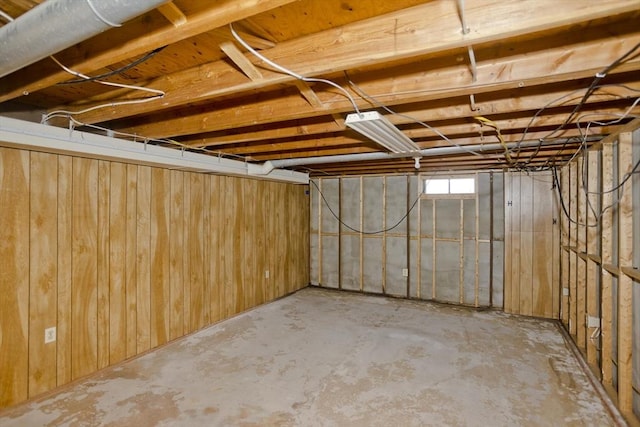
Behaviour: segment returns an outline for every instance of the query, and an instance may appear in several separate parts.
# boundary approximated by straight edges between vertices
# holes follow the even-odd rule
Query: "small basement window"
[[[443,179],[440,178],[436,179],[425,179],[425,194],[433,195],[450,194],[471,194],[475,193],[475,178],[451,178]]]

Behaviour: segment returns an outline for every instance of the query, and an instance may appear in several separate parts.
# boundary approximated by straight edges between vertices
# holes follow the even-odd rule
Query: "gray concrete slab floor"
[[[567,346],[555,323],[489,311],[481,312],[450,306],[309,288],[205,329],[138,358],[106,370],[51,395],[0,412],[1,427],[24,426],[408,426],[613,426],[613,422]]]

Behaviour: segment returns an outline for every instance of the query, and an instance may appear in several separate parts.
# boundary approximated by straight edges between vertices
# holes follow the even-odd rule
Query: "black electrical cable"
[[[554,166],[553,168],[551,168],[553,175],[554,186],[557,190],[561,206],[564,213],[570,222],[579,226],[589,226],[593,227],[597,225],[594,224],[582,224],[577,221],[572,219],[566,207],[564,199],[562,195],[562,191],[561,189],[559,180],[557,176],[557,170]]]
[[[420,199],[422,194],[419,194],[409,209],[401,219],[392,226],[386,229],[375,231],[365,231],[356,229],[350,226],[341,220],[339,216],[335,213],[326,199],[324,195],[316,183],[312,179],[310,181],[315,187],[321,196],[322,199],[328,208],[331,214],[335,217],[337,221],[345,227],[354,232],[366,235],[373,235],[382,233],[390,231],[394,229],[400,225],[409,215],[415,207]]]
[[[596,75],[594,79],[580,101],[561,125],[544,138],[547,138],[565,127],[575,115],[584,105],[588,99],[595,91],[600,81],[606,77],[609,72],[618,66],[623,62],[637,50],[640,48],[640,43],[638,43],[628,51],[598,73]]]
[[[640,48],[640,43],[637,43],[636,45],[601,71],[597,74],[580,101],[574,108],[565,121],[541,140],[549,138],[558,131],[564,128],[581,108],[583,107],[587,100],[595,91],[600,81],[606,77],[609,72],[618,66],[631,56],[634,52]],[[557,154],[546,160],[545,165],[548,165],[550,160],[553,161],[566,146],[566,143],[558,150]]]
[[[70,80],[62,82],[57,83],[57,85],[65,85],[81,83],[94,81],[99,80],[110,77],[114,75],[120,74],[127,71],[132,68],[150,59],[168,46],[163,46],[153,50],[142,57],[120,68],[96,76],[92,76],[86,79],[80,79]]]

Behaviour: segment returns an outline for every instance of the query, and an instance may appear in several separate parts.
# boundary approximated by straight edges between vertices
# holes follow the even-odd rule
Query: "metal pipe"
[[[284,159],[268,161],[262,164],[249,164],[249,173],[255,175],[267,175],[272,170],[276,168],[284,168],[317,164],[338,163],[361,161],[381,160],[395,158],[428,157],[451,154],[458,154],[470,151],[480,152],[500,150],[504,150],[504,146],[498,142],[493,144],[486,144],[462,146],[455,146],[428,148],[415,153],[393,153],[381,152],[327,156],[300,158]],[[523,148],[536,146],[540,144],[544,145],[557,145],[559,141],[544,143],[537,140],[525,141],[519,143],[515,142],[506,144],[506,148],[514,148],[518,147]],[[593,140],[592,137],[587,140]],[[597,136],[595,138],[601,138]]]
[[[78,43],[166,3],[167,0],[48,0],[20,16],[8,24],[0,27],[0,78]]]

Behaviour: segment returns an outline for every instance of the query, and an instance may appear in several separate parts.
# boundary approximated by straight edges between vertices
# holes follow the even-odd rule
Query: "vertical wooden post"
[[[561,272],[562,294],[560,310],[562,322],[568,330],[569,326],[569,289],[571,280],[569,263],[570,255],[568,248],[570,246],[569,237],[569,219],[562,209],[559,215],[561,219],[560,223],[561,225],[560,239],[562,247],[561,256]],[[569,168],[565,166],[560,172],[561,190],[561,199],[568,210],[569,192]]]
[[[577,344],[581,351],[585,352],[587,336],[586,331],[586,290],[587,286],[586,267],[586,261],[580,257],[576,260],[577,266],[577,287],[576,291],[577,305],[577,319],[576,326]],[[576,219],[577,223],[576,250],[577,253],[586,253],[586,228],[584,224],[586,223],[586,201],[583,177],[584,168],[586,168],[586,159],[579,157],[576,162],[576,174],[577,190],[576,194],[577,206],[577,214]]]
[[[620,274],[618,284],[618,401],[620,410],[628,415],[632,410],[633,391],[632,386],[632,302],[633,296],[632,289],[633,281],[628,275]],[[633,236],[632,211],[632,179],[625,183],[618,207],[619,219],[619,265],[623,267],[632,265]],[[623,180],[625,174],[630,172],[632,165],[632,133],[620,133],[619,140],[619,183]]]
[[[576,162],[572,162],[569,166],[569,174],[570,186],[568,206],[569,215],[572,220],[569,227],[570,231],[569,236],[570,247],[574,249],[569,252],[570,279],[569,298],[569,333],[573,336],[575,341],[577,326],[577,262],[578,258],[575,249],[577,246],[577,226],[576,222],[577,216],[577,194],[579,190],[577,183],[577,167]]]
[[[601,288],[602,286],[601,317],[601,330],[602,340],[601,347],[602,380],[606,387],[613,388],[612,341],[612,320],[613,312],[612,289],[612,275],[604,269],[602,269]],[[611,143],[603,145],[602,171],[602,187],[603,191],[602,200],[603,209],[609,207],[613,202],[613,193],[606,191],[614,187],[613,170],[613,145]],[[602,265],[612,264],[612,243],[613,209],[607,209],[604,213],[601,219],[601,257]]]
[[[599,177],[598,160],[599,152],[594,150],[589,150],[586,158],[588,175],[587,180],[587,193],[586,198],[588,205],[586,220],[587,220],[586,251],[589,255],[596,255],[598,248],[598,220],[593,212],[600,212],[599,199],[598,194],[599,190],[598,185]],[[587,287],[586,291],[587,319],[595,319],[600,318],[600,297],[597,284],[599,280],[599,270],[598,266],[592,258],[587,261],[586,283]],[[599,325],[591,324],[591,327],[588,320],[587,325],[587,361],[594,371],[598,371],[598,348],[597,337],[591,337],[598,331]]]
[[[507,172],[504,176],[505,181],[504,206],[504,226],[505,230],[504,241],[504,271],[503,275],[504,291],[503,304],[505,313],[513,313],[512,304],[512,224],[513,190],[512,192],[513,182],[513,172]]]

